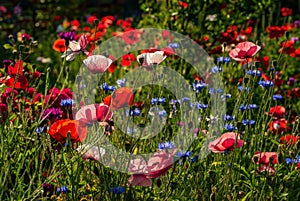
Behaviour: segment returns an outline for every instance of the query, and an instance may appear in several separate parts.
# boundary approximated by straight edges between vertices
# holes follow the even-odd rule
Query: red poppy
[[[131,21],[119,19],[118,21],[117,19],[116,25],[122,27],[124,29],[130,28],[131,26]]]
[[[103,27],[107,27],[106,28],[112,25],[115,19],[115,17],[113,16],[104,16],[103,19],[102,17],[100,22],[105,26]]]
[[[48,134],[54,139],[62,143],[62,144],[66,142],[68,135],[68,133],[70,133],[70,137],[72,141],[72,142],[76,143],[77,142],[81,142],[86,138],[88,131],[84,124],[81,124],[80,121],[76,120],[64,119],[63,120],[59,120],[55,122],[51,125],[49,131],[48,129]]]
[[[114,110],[118,110],[119,108],[126,107],[132,105],[134,98],[134,94],[131,88],[127,87],[122,87],[117,89],[116,89],[113,94],[104,98],[103,103],[109,106]]]
[[[97,20],[97,16],[91,15],[93,16],[90,16],[87,18],[87,22],[92,25],[94,25],[95,20]]]
[[[138,42],[140,37],[140,31],[133,29],[127,29],[122,35],[122,39],[123,39],[125,43],[131,45],[129,44],[134,44]]]
[[[227,30],[227,31],[221,33],[220,43],[222,43],[226,42],[227,44],[231,44],[236,43],[237,37],[238,39],[238,34],[236,30],[237,30],[237,26],[233,25],[234,26],[229,26]]]
[[[77,28],[80,26],[80,22],[77,20],[72,20],[71,22],[70,20],[70,25],[73,26]]]
[[[186,9],[188,7],[188,3],[187,2],[179,1],[178,4],[184,9]]]
[[[271,121],[268,125],[268,130],[270,130],[274,133],[272,134],[277,134],[281,133],[286,132],[290,129],[289,128],[287,125],[287,120],[283,119],[278,119],[280,120],[275,120]]]
[[[240,35],[246,35],[251,36],[252,34],[253,27],[248,27],[244,30],[241,30]]]
[[[292,9],[290,9],[285,7],[284,7],[280,9],[280,11],[283,17],[284,16],[291,16],[292,14]]]
[[[221,153],[227,150],[232,150],[236,147],[238,148],[243,146],[244,142],[245,141],[241,140],[239,134],[232,132],[228,132],[226,133],[225,133],[219,138],[209,143],[208,147],[209,149],[210,150],[215,153]]]
[[[267,31],[268,34],[269,32],[269,38],[275,38],[282,37],[285,33],[287,31],[293,28],[291,27],[293,26],[291,26],[287,24],[288,25],[280,26],[281,27],[277,26],[271,26],[267,27],[266,31]]]
[[[121,65],[124,66],[130,66],[132,62],[136,60],[134,55],[130,53],[122,56]]]
[[[286,111],[285,107],[281,106],[273,106],[275,107],[271,107],[269,111],[269,115],[272,115],[274,117],[279,118],[284,116]]]
[[[281,145],[282,144],[287,144],[292,145],[297,144],[295,143],[299,140],[299,136],[295,136],[288,134],[290,135],[285,135],[280,138]]]
[[[88,124],[92,123],[96,121],[106,121],[111,119],[113,114],[112,111],[109,111],[109,107],[106,105],[102,103],[103,104],[95,104],[84,106],[78,111],[77,112],[75,116],[75,119]]]
[[[57,39],[54,43],[52,47],[55,51],[61,52],[65,52],[66,51],[65,40],[61,39]]]
[[[8,67],[8,74],[11,75],[15,75],[17,74],[22,75],[23,73],[23,62],[22,60],[18,60],[15,64],[13,68],[10,64]]]
[[[5,82],[6,86],[13,87],[17,89],[26,89],[28,86],[28,81],[26,77],[22,75],[18,76],[17,82],[16,80],[15,82],[15,77],[17,76],[13,76],[7,79],[6,80]]]
[[[238,44],[234,49],[230,51],[229,56],[233,59],[237,61],[244,61],[248,58],[252,58],[261,48],[260,46],[253,44],[255,43],[249,42],[242,42]]]

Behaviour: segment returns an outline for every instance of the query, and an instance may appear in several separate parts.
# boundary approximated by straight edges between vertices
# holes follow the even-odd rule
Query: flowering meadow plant
[[[299,43],[300,23],[299,1],[253,1],[249,2],[215,1],[149,1],[132,4],[128,1],[106,1],[109,3],[76,0],[72,3],[28,0],[0,4],[0,38],[2,67],[0,71],[0,165],[0,200],[243,200],[297,200],[300,196],[300,121],[300,92],[299,75],[300,47]]]

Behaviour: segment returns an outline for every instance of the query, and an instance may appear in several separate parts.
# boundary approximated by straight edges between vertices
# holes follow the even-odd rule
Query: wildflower
[[[238,90],[241,91],[245,90],[243,91],[249,91],[250,89],[251,88],[240,86],[238,86]]]
[[[54,43],[52,47],[53,49],[54,50],[60,52],[65,52],[67,48],[66,48],[65,44],[65,40],[61,39],[57,39]]]
[[[77,112],[75,116],[75,120],[78,120],[84,123],[89,124],[94,123],[92,122],[98,121],[102,122],[103,121],[109,121],[112,117],[114,112],[110,111],[109,106],[106,105],[102,103],[100,104],[93,104],[84,106],[79,110]]]
[[[246,119],[242,120],[242,124],[245,125],[254,125],[255,124],[255,120],[251,120]]]
[[[129,111],[129,115],[132,116],[139,116],[141,112],[138,108],[133,108],[135,109],[130,109]]]
[[[167,114],[168,113],[164,110],[162,110],[158,112],[159,117],[161,117],[161,118],[166,116]]]
[[[70,137],[73,142],[81,142],[86,138],[88,130],[87,129],[87,128],[78,121],[77,120],[63,119],[64,120],[60,120],[56,121],[51,125],[49,131],[48,129],[48,134],[54,139],[62,143],[63,144],[65,143],[68,136],[68,133],[70,133]]]
[[[260,76],[261,74],[262,73],[258,70],[248,70],[247,73],[249,75],[256,76]]]
[[[114,91],[115,89],[115,87],[114,86],[110,86],[105,83],[107,82],[104,82],[101,86],[100,84],[100,89],[102,89],[107,92],[108,91]]]
[[[130,28],[126,30],[125,31],[122,35],[122,39],[123,39],[125,43],[131,45],[129,44],[134,44],[139,41],[140,36],[141,34],[139,30],[131,29]]]
[[[149,53],[149,52],[141,54],[137,56],[137,61],[144,67],[150,66],[154,64],[158,64],[157,65],[161,63],[167,56],[166,57],[164,51],[155,51],[157,52]]]
[[[272,96],[272,99],[275,100],[282,100],[283,99],[282,95],[276,94]]]
[[[46,119],[55,120],[53,121],[60,119],[62,117],[62,113],[64,113],[58,108],[51,107],[53,108],[49,108],[45,110],[43,114],[43,118],[48,118]]]
[[[157,99],[158,104],[166,103],[164,102],[166,101],[164,97],[160,97],[162,98],[158,98],[158,101]]]
[[[197,92],[195,93],[199,93],[201,90],[202,89],[208,85],[206,84],[205,83],[200,81],[199,83],[199,81],[197,82],[192,84],[193,90]]]
[[[208,146],[209,150],[210,150],[215,153],[222,153],[226,151],[227,150],[233,150],[235,147],[238,148],[242,147],[244,145],[244,141],[240,139],[240,135],[236,133],[232,132],[227,132],[223,134],[221,134],[223,135],[219,138],[215,140],[210,142]]]
[[[23,33],[21,37],[23,41],[29,41],[31,37],[30,34],[24,33]]]
[[[293,10],[289,8],[283,7],[280,9],[281,14],[283,17],[287,16],[291,16],[292,14],[292,12]]]
[[[238,44],[234,49],[230,51],[229,56],[233,59],[237,61],[243,61],[249,58],[252,58],[261,48],[260,46],[253,44],[255,43],[249,42],[242,42]]]
[[[267,80],[268,81],[262,80],[257,83],[262,87],[270,87],[274,85],[275,84],[271,81]]]
[[[163,143],[159,143],[158,146],[159,150],[172,149],[176,148],[175,147],[175,144],[172,142],[161,142]]]
[[[281,106],[273,106],[275,107],[271,107],[268,114],[274,117],[279,118],[284,116],[286,112],[286,111],[285,107]]]
[[[285,135],[280,138],[280,143],[283,144],[293,145],[297,143],[296,142],[299,140],[299,136],[295,136],[288,134],[290,135]]]
[[[72,99],[62,99],[60,103],[61,106],[65,107],[72,106],[74,104],[74,100]]]
[[[285,160],[287,164],[293,164],[293,159],[289,158],[286,158]]]
[[[213,73],[222,72],[223,70],[224,69],[217,67],[219,66],[213,66],[211,69],[212,74]]]
[[[247,107],[249,109],[257,109],[259,107],[255,104],[248,104]]]
[[[179,152],[177,152],[176,155],[178,157],[181,159],[189,158],[192,154],[192,152],[190,151],[182,151],[184,152],[181,151]]]
[[[221,99],[224,101],[227,99],[231,98],[231,94],[223,94],[222,96],[221,94]]]
[[[62,192],[62,193],[66,193],[68,190],[67,186],[61,186],[63,187],[59,187],[58,186],[57,191],[58,194]]]
[[[210,88],[209,90],[209,94],[222,94],[223,92],[223,90],[221,89]]]
[[[273,133],[274,134],[285,132],[289,130],[288,126],[287,125],[287,120],[283,119],[278,119],[280,120],[275,120],[270,122],[268,125],[268,130],[271,130]]]
[[[169,47],[173,49],[175,49],[179,48],[179,44],[177,43],[169,43],[168,46]]]
[[[195,103],[194,106],[195,108],[200,109],[207,109],[208,108],[208,104]]]
[[[125,188],[123,187],[119,187],[117,186],[113,188],[110,188],[110,192],[114,193],[115,194],[121,194],[125,192]]]
[[[109,58],[106,57],[102,55],[92,55],[83,60],[83,62],[88,68],[90,72],[95,73],[104,73],[109,67],[112,63],[113,61]]]
[[[252,162],[255,162],[256,160],[256,164],[260,164],[269,165],[278,163],[278,156],[276,152],[256,152],[254,156],[252,158]]]
[[[126,78],[124,78],[116,81],[119,88],[120,87],[124,87],[126,83]]]
[[[217,63],[220,63],[224,62],[226,64],[230,62],[231,61],[230,57],[218,57],[217,59]]]
[[[81,53],[82,52],[87,55],[90,53],[85,49],[88,43],[87,38],[85,35],[81,35],[78,41],[78,42],[73,40],[69,42],[69,44],[68,48],[64,53],[62,56],[62,57],[66,57],[67,62],[68,61],[73,61],[76,55]]]
[[[173,163],[173,154],[168,153],[164,152],[160,151],[162,152],[157,152],[152,155],[146,163],[146,161],[142,159],[138,159],[132,160],[130,162],[128,171],[134,173],[129,179],[128,181],[128,185],[135,186],[151,186],[152,184],[150,178],[157,178],[161,176],[166,174],[171,167]]]
[[[232,124],[230,124],[226,123],[224,127],[226,130],[231,131],[238,129],[236,128],[238,127],[236,127]]]
[[[235,116],[225,115],[224,116],[224,120],[226,121],[230,121],[235,119]]]
[[[73,31],[69,31],[71,32],[60,32],[59,35],[60,38],[66,40],[66,41],[70,41],[75,40],[75,32]]]
[[[135,56],[132,54],[127,54],[122,56],[121,64],[122,66],[126,66],[126,67],[131,65],[134,60],[135,62]]]

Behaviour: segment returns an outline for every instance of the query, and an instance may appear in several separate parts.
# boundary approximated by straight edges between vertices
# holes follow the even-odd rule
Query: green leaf
[[[9,44],[5,44],[2,46],[6,49],[12,49],[14,47]]]

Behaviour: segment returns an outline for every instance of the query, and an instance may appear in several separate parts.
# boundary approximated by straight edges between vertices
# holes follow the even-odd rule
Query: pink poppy
[[[245,141],[241,140],[239,134],[232,132],[229,132],[225,133],[219,138],[209,143],[208,147],[209,149],[210,150],[215,153],[221,153],[227,150],[232,150],[236,147],[235,146],[238,148],[243,146],[244,142]]]
[[[257,158],[257,160],[256,164],[260,164],[269,165],[270,163],[272,164],[276,164],[278,161],[278,157],[276,152],[256,152],[254,156],[252,158],[252,162],[255,162],[255,158]]]
[[[148,178],[147,177],[146,175],[142,174],[133,174],[128,180],[128,185],[135,186],[150,186],[152,185],[152,181]]]
[[[88,124],[91,123],[92,123],[98,120],[99,121],[103,121],[110,120],[113,114],[112,111],[109,111],[109,107],[106,105],[102,103],[100,104],[93,104],[85,106],[84,106],[79,110],[77,112],[75,116],[75,119]]]
[[[147,66],[151,66],[153,64],[160,64],[167,56],[164,55],[164,51],[158,51],[151,53],[147,52],[149,53],[144,53],[140,55],[137,56],[137,62],[138,60],[141,64],[142,62],[142,66],[147,67]]]
[[[88,68],[90,72],[95,73],[104,73],[109,67],[112,63],[113,61],[110,59],[104,56],[100,55],[93,55],[88,57],[87,57],[83,62]]]
[[[272,175],[274,175],[276,172],[275,168],[267,165],[263,165],[257,170],[260,172],[266,172]]]
[[[129,178],[128,183],[128,185],[137,186],[150,186],[152,183],[150,179],[151,178],[157,178],[166,174],[171,167],[174,161],[173,160],[173,153],[159,152],[154,153],[147,162],[143,159],[137,159],[130,161],[129,168],[129,172],[135,173]]]
[[[248,58],[252,58],[261,48],[260,46],[253,44],[255,43],[249,42],[242,42],[238,44],[234,49],[230,51],[229,56],[233,59],[237,61],[243,61]]]

